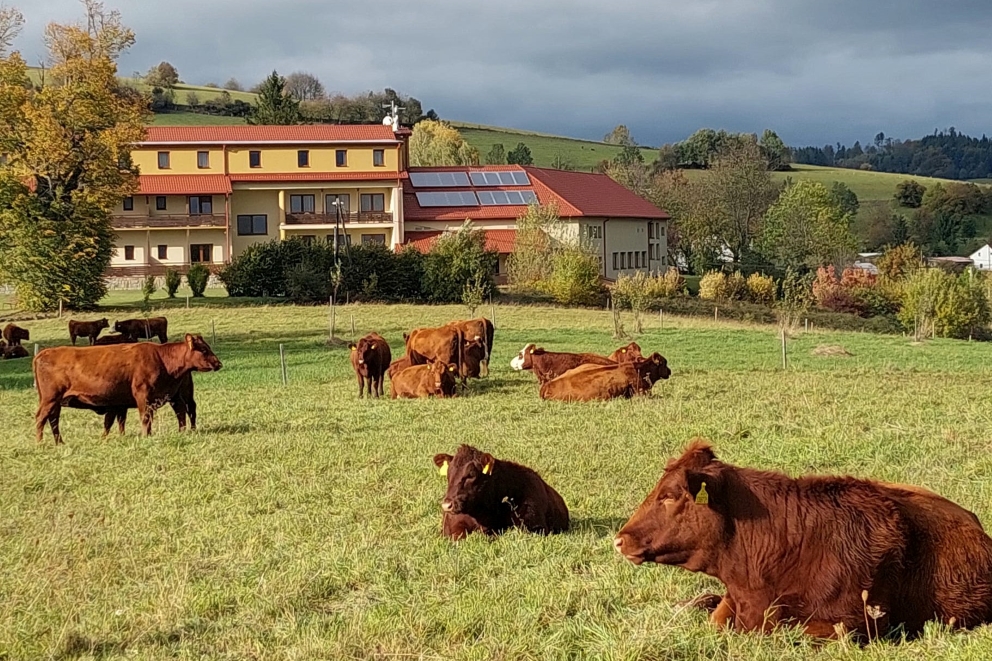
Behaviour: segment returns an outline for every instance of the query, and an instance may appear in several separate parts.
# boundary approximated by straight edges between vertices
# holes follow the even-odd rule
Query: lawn
[[[184,111],[175,111],[166,113],[157,113],[153,115],[150,124],[153,126],[195,126],[236,125],[245,124],[245,120],[239,117],[235,117],[203,114]]]
[[[0,405],[7,430],[0,443],[0,658],[451,659],[843,659],[990,658],[992,630],[953,635],[933,630],[921,641],[856,648],[845,642],[817,647],[789,632],[765,638],[715,633],[702,616],[675,603],[718,586],[707,577],[667,567],[634,567],[613,552],[610,539],[657,480],[666,460],[696,434],[709,437],[728,461],[800,473],[847,473],[932,487],[992,522],[992,441],[988,367],[992,345],[940,340],[915,346],[902,337],[833,333],[799,334],[790,344],[790,367],[781,372],[775,328],[696,320],[652,319],[638,342],[667,356],[674,374],[647,398],[581,406],[541,402],[532,375],[510,371],[508,360],[529,340],[552,348],[607,352],[613,347],[608,312],[499,306],[492,376],[472,384],[466,396],[444,401],[358,401],[345,345],[327,346],[328,310],[320,307],[267,306],[231,307],[236,302],[210,298],[191,309],[167,309],[171,335],[216,330],[221,372],[196,376],[200,431],[180,436],[170,411],[161,411],[152,438],[141,438],[133,411],[127,436],[101,440],[98,415],[70,410],[63,415],[64,447],[34,443],[34,395],[27,361],[0,362]],[[534,467],[563,494],[571,510],[573,531],[545,538],[514,532],[492,542],[476,536],[456,545],[441,539],[439,501],[445,487],[430,459],[435,452],[452,452],[461,441]],[[463,307],[351,305],[337,309],[338,335],[379,330],[399,354],[403,330],[465,316]],[[35,339],[44,346],[67,342],[63,319],[27,323]],[[809,353],[819,344],[842,344],[852,357],[820,358]],[[110,321],[139,295],[117,294]],[[289,385],[281,386],[279,344],[286,349]]]

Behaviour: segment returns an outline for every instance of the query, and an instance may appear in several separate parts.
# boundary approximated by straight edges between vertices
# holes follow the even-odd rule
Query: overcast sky
[[[388,86],[416,97],[444,118],[599,139],[617,123],[626,123],[639,143],[653,145],[680,140],[701,126],[756,132],[772,127],[791,145],[868,142],[881,130],[891,137],[915,137],[951,126],[974,136],[989,131],[992,61],[992,0],[969,0],[371,0],[107,0],[136,32],[137,43],[121,62],[122,75],[145,70],[161,60],[171,61],[188,83],[223,82],[233,75],[249,87],[273,69],[285,74],[301,69],[318,75],[328,90],[350,94]],[[17,45],[31,64],[44,56],[41,33],[48,20],[74,21],[82,12],[76,0],[0,0],[19,7],[29,22]]]

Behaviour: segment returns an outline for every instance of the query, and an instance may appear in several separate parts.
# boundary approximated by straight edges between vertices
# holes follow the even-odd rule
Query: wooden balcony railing
[[[170,215],[148,216],[115,216],[112,221],[112,227],[120,229],[169,228],[204,227],[225,227],[226,223],[224,215]]]
[[[336,213],[300,213],[294,214],[286,213],[286,225],[335,225]],[[340,215],[342,222],[348,224],[369,224],[373,223],[388,224],[393,223],[393,214],[389,212],[358,212]]]

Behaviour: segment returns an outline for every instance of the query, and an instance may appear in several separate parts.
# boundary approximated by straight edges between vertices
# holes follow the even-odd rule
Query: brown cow
[[[470,378],[476,378],[488,376],[494,337],[494,327],[491,321],[484,317],[470,320],[461,320],[450,322],[446,325],[460,328],[467,346],[471,341],[480,342],[483,349],[483,354],[478,360],[478,372],[475,376],[468,374]]]
[[[540,398],[547,400],[570,401],[605,401],[616,398],[628,398],[649,392],[656,381],[669,378],[671,372],[667,365],[667,360],[656,352],[647,358],[625,363],[606,365],[581,365],[542,385],[540,389]]]
[[[410,358],[405,355],[404,356],[392,362],[387,370],[387,374],[391,380],[400,372],[411,366]]]
[[[138,341],[136,339],[124,334],[109,334],[109,335],[97,338],[93,344],[99,346],[134,343]]]
[[[158,338],[161,344],[168,342],[167,331],[168,322],[166,318],[162,317],[154,317],[146,319],[132,319],[114,322],[114,331],[128,336],[134,340]]]
[[[432,361],[456,364],[456,373],[462,375],[462,384],[465,385],[465,378],[462,372],[462,354],[464,335],[458,327],[452,326],[445,326],[437,328],[424,328],[416,329],[404,335],[406,354],[412,365],[422,365]]]
[[[679,458],[669,462],[659,483],[617,535],[613,545],[630,561],[673,565],[715,576],[727,586],[726,597],[712,617],[718,622],[732,618],[735,631],[767,631],[779,624],[797,623],[813,635],[831,637],[840,629],[868,638],[901,626],[911,637],[920,633],[927,619],[967,629],[992,621],[992,542],[970,512],[924,489],[838,476],[808,476],[794,479],[780,473],[732,466],[717,460],[709,443],[696,439]],[[870,633],[865,621],[868,611],[879,614]]]
[[[516,463],[497,459],[468,445],[461,445],[455,455],[441,454],[434,455],[434,463],[447,478],[448,485],[441,509],[447,514],[470,517],[471,521],[462,519],[443,527],[442,532],[452,538],[477,530],[494,536],[514,526],[531,532],[554,533],[567,531],[569,527],[568,509],[562,497],[533,470]]]
[[[632,342],[624,347],[620,347],[608,356],[609,359],[618,363],[631,362],[638,358],[643,358],[641,348],[636,342]]]
[[[449,538],[454,541],[458,541],[465,538],[469,533],[476,532],[487,533],[487,530],[472,517],[465,514],[454,514],[447,512],[443,512],[442,517],[442,535]]]
[[[2,333],[2,337],[9,346],[19,345],[23,341],[27,341],[30,339],[30,335],[29,331],[16,325],[11,323],[4,327]]]
[[[155,408],[175,397],[185,377],[194,371],[212,371],[221,369],[221,362],[200,335],[186,334],[184,341],[160,345],[146,344],[78,348],[70,347],[56,347],[43,350],[34,359],[33,368],[39,395],[39,405],[36,417],[36,439],[41,442],[46,421],[50,425],[57,444],[63,442],[58,426],[62,406],[94,410],[105,414],[123,408],[138,408],[143,434],[150,434]]]
[[[391,355],[389,346],[385,339],[376,333],[372,333],[359,340],[357,344],[353,343],[349,344],[352,365],[358,380],[359,389],[358,396],[362,398],[366,387],[364,382],[368,379],[368,393],[370,397],[374,394],[378,398],[384,393],[383,384],[385,375],[390,365]]]
[[[481,378],[488,375],[488,360],[486,356],[486,347],[483,341],[474,339],[466,338],[463,343],[462,348],[462,368],[460,374],[463,379],[463,383],[465,378]]]
[[[580,365],[591,364],[608,366],[618,364],[614,360],[597,354],[581,353],[553,352],[537,347],[532,343],[528,343],[511,362],[511,366],[515,371],[532,370],[541,385]]]
[[[194,388],[192,374],[191,372],[182,381],[177,392],[169,401],[177,417],[180,433],[184,432],[187,426],[187,416],[191,431],[196,431],[197,407],[194,395]],[[109,434],[116,419],[118,430],[121,435],[125,434],[126,419],[128,408],[124,407],[112,410],[106,409],[93,409],[99,414],[104,414],[104,438]]]
[[[450,397],[455,395],[457,366],[453,363],[445,363],[438,361],[433,361],[425,365],[413,365],[397,373],[391,377],[391,399],[401,398]]]
[[[108,319],[104,318],[96,321],[87,322],[71,320],[67,323],[72,344],[75,345],[78,337],[88,337],[90,346],[95,343],[102,330],[109,327]]]
[[[21,345],[17,344],[15,345],[11,345],[3,346],[0,352],[0,356],[3,359],[15,359],[29,357],[29,353],[27,349]]]

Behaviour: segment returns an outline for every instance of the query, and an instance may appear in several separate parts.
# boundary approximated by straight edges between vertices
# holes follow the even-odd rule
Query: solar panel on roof
[[[412,185],[419,188],[424,187],[440,187],[469,186],[469,179],[466,172],[460,172],[440,171],[438,172],[418,172],[410,173],[410,180]]]
[[[416,192],[418,203],[421,207],[441,207],[450,206],[454,207],[465,206],[478,206],[479,202],[474,193],[470,191],[439,191],[435,192]]]
[[[527,173],[520,171],[504,171],[500,172],[473,172],[469,173],[472,184],[476,186],[507,186],[530,185],[530,181]]]
[[[478,194],[479,203],[483,206],[527,205],[537,201],[536,193],[532,190],[525,190],[519,191],[515,190],[513,191],[479,191]]]

